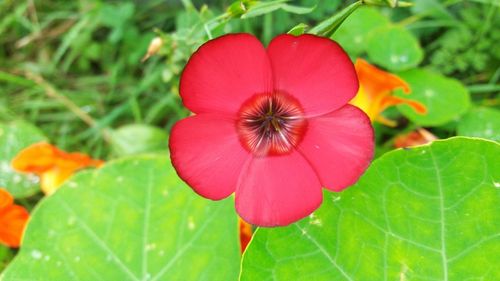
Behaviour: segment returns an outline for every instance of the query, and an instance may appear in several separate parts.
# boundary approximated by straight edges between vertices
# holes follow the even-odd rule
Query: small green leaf
[[[418,65],[423,60],[423,51],[419,44],[418,40],[407,30],[405,28],[397,26],[387,26],[378,28],[372,32],[366,42],[367,46],[367,51],[370,61],[374,62],[392,71],[399,71],[412,68]]]
[[[500,280],[499,254],[500,248],[500,165],[498,159],[500,145],[491,141],[458,137],[415,148],[390,152],[376,160],[356,185],[340,193],[325,192],[322,207],[311,216],[287,227],[258,229],[244,255],[240,280],[406,280]]]
[[[286,4],[287,0],[276,0],[272,1],[265,2],[251,1],[238,1],[233,3],[228,10],[231,15],[237,16],[241,14],[241,18],[249,18],[259,16],[281,9],[290,13],[299,14],[303,14],[312,12],[315,8],[315,6],[311,7],[305,7],[297,6]]]
[[[97,170],[81,172],[67,182],[53,195],[45,199],[35,208],[23,238],[21,250],[0,278],[2,280],[49,280],[53,281],[90,280],[156,281],[163,280],[237,280],[239,268],[239,248],[237,232],[237,221],[231,197],[224,201],[214,202],[200,197],[181,181],[165,156],[138,156],[112,162]]]
[[[467,90],[458,80],[452,79],[430,71],[422,69],[415,69],[397,74],[409,84],[412,92],[408,96],[398,91],[398,96],[404,97],[418,101],[424,104],[427,108],[428,112],[424,115],[416,113],[413,109],[406,105],[400,105],[398,108],[402,114],[417,124],[424,126],[438,126],[456,119],[461,115],[466,112],[470,104],[470,98]]]
[[[142,124],[132,124],[123,126],[114,131],[112,135],[112,144],[114,152],[118,155],[125,155],[136,154],[159,151],[166,151],[168,147],[168,136],[165,130],[153,126]]]
[[[477,107],[472,109],[467,113],[463,117],[458,124],[457,131],[458,135],[483,138],[490,139],[495,141],[500,142],[500,111],[492,108],[481,107]]]
[[[304,7],[291,5],[287,4],[283,4],[281,7],[284,11],[295,14],[304,14],[311,13],[316,7],[317,6],[308,7]]]
[[[297,36],[300,35],[304,34],[305,31],[308,27],[308,25],[303,23],[301,23],[295,26],[286,33]]]
[[[14,197],[18,198],[27,197],[34,194],[40,189],[39,184],[39,179],[35,176],[18,173],[11,168],[11,160],[23,149],[34,143],[43,141],[47,141],[47,139],[39,129],[29,123],[22,121],[15,121],[8,123],[0,123],[0,187],[6,188]]]
[[[273,1],[264,2],[252,1],[236,1],[235,3],[241,2],[242,3],[248,2],[249,3],[244,6],[246,7],[243,12],[241,18],[249,18],[259,16],[265,14],[270,13],[279,9],[282,8],[283,4],[288,0],[275,0]]]
[[[362,1],[356,1],[342,10],[336,13],[329,18],[321,22],[314,27],[310,29],[308,33],[327,37],[331,37],[335,32],[341,25],[356,9],[362,5]]]
[[[366,50],[368,46],[366,42],[371,32],[379,27],[388,26],[389,22],[387,18],[380,13],[379,10],[371,7],[361,7],[351,14],[331,37],[336,41],[352,56],[357,56]]]

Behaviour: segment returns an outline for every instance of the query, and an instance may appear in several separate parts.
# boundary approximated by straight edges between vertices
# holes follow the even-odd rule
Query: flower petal
[[[309,161],[317,173],[323,186],[333,191],[339,191],[355,183],[368,166],[373,157],[374,145],[374,133],[368,116],[359,109],[351,105],[347,105],[338,110],[323,116],[309,119],[308,130],[298,148]]]
[[[53,194],[57,190],[58,190],[61,185],[77,171],[77,169],[67,169],[56,167],[45,172],[40,175],[40,183],[41,189],[45,195],[49,195]],[[80,167],[75,167],[78,168]]]
[[[59,156],[59,152],[57,148],[50,144],[45,142],[41,142],[29,146],[18,153],[12,161],[11,164],[14,169],[21,172],[34,173],[39,174],[44,172],[53,167],[56,163]]]
[[[4,244],[10,247],[18,247],[20,243],[21,237],[25,226],[29,217],[29,213],[24,207],[17,205],[13,204],[13,196],[6,190],[0,187],[0,244]]]
[[[240,217],[238,220],[239,227],[240,241],[240,247],[241,253],[243,253],[247,247],[252,237],[253,232],[252,228],[253,227],[242,219]]]
[[[6,190],[2,188],[0,188],[0,212],[4,209],[13,204],[14,200],[11,194]]]
[[[17,205],[11,205],[0,213],[0,243],[4,244],[10,247],[19,247],[24,229],[29,218],[29,214],[25,208],[21,206]]]
[[[192,55],[183,72],[180,82],[180,92],[184,105],[194,113],[225,113],[236,114],[243,103],[254,94],[259,93],[269,92],[273,89],[270,63],[265,49],[258,39],[249,34],[229,34],[207,42],[203,45]]]
[[[248,152],[244,149],[240,143],[236,132],[234,120],[210,114],[201,114],[186,118],[176,123],[172,130],[169,144],[171,153],[171,157],[172,163],[180,177],[185,181],[199,194],[204,197],[214,200],[220,200],[232,194],[236,188],[238,178],[245,162],[250,157]]]
[[[316,209],[322,203],[322,196],[321,185],[316,174],[307,161],[297,152],[295,151],[290,154],[280,156],[264,157],[257,157],[252,160],[245,171],[241,175],[236,192],[236,209],[240,216],[246,221],[252,224],[262,226],[278,226],[287,225],[296,221],[308,215]]]
[[[410,132],[409,133],[397,135],[394,140],[394,147],[397,148],[402,148],[421,145],[426,144],[433,141],[438,139],[437,137],[430,132],[422,128],[418,129]]]
[[[417,101],[407,99],[395,96],[387,96],[381,103],[380,107],[382,111],[391,106],[402,104],[405,104],[409,106],[418,113],[421,114],[426,114],[427,110],[426,106],[421,103]]]
[[[410,89],[407,83],[396,75],[386,72],[370,64],[362,59],[357,59],[355,64],[355,68],[359,79],[359,82],[363,87],[367,94],[373,96],[372,100],[379,95],[389,95],[391,91],[401,88],[406,93],[410,93]]]
[[[343,106],[354,97],[358,89],[358,81],[354,67],[348,56],[338,44],[327,38],[307,34],[302,36],[281,35],[274,38],[269,45],[268,50],[273,71],[275,89],[287,92],[299,100],[306,114],[310,116],[328,113]]]

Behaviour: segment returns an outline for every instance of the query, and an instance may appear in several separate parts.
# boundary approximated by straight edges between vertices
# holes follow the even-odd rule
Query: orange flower
[[[29,213],[24,207],[14,204],[12,195],[4,189],[0,187],[0,243],[6,245],[10,247],[19,247],[22,235],[26,224],[29,218]]]
[[[395,75],[381,70],[362,59],[356,59],[355,67],[360,85],[357,95],[349,102],[361,109],[369,116],[372,121],[377,121],[388,126],[395,126],[397,122],[385,118],[380,114],[387,108],[399,104],[406,104],[410,106],[417,112],[424,115],[427,111],[425,106],[419,102],[398,97],[392,95],[392,92],[397,89],[403,89],[404,93],[409,94],[411,91],[407,83]]]
[[[437,137],[430,132],[422,128],[421,128],[403,135],[400,135],[395,138],[394,142],[394,146],[397,148],[402,148],[412,146],[422,145],[433,141],[437,139]]]
[[[240,239],[241,253],[243,253],[251,239],[252,235],[252,226],[240,218],[239,219],[239,223]]]
[[[50,144],[42,142],[30,146],[21,151],[12,161],[12,167],[16,170],[21,172],[37,174],[40,178],[42,191],[47,195],[49,195],[56,191],[59,186],[74,173],[79,170],[88,167],[98,167],[105,163],[101,160],[95,160],[84,154],[80,153],[67,153]]]

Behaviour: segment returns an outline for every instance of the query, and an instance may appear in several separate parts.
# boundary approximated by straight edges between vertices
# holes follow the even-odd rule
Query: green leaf
[[[120,127],[112,133],[112,144],[114,152],[118,155],[126,155],[160,151],[166,151],[168,147],[168,136],[166,131],[153,126],[142,124],[131,124]]]
[[[331,37],[335,32],[341,25],[356,9],[362,5],[362,1],[356,1],[342,10],[336,13],[329,18],[321,22],[310,30],[308,33],[327,37]]]
[[[457,135],[476,137],[485,138],[500,142],[500,111],[492,108],[481,107],[477,107],[472,109],[466,114],[463,117],[458,124],[457,131]]]
[[[279,9],[281,9],[287,12],[297,14],[304,14],[312,12],[316,6],[310,7],[304,7],[286,4],[287,0],[275,0],[273,1],[264,2],[254,1],[237,1],[232,4],[231,5],[228,10],[229,14],[237,16],[241,15],[241,18],[249,18],[259,16],[273,12]]]
[[[11,250],[7,247],[1,244],[0,245],[0,272],[4,270],[4,269],[11,260],[13,256],[13,254]]]
[[[397,26],[384,26],[386,27],[381,27],[372,32],[366,41],[367,47],[368,45],[367,51],[370,61],[374,62],[392,71],[398,71],[410,69],[418,65],[423,60],[423,51],[419,44],[418,40],[407,30],[405,28]]]
[[[409,84],[412,92],[409,96],[398,92],[397,95],[421,102],[427,107],[428,112],[424,115],[416,113],[413,109],[406,105],[401,105],[397,107],[405,116],[417,124],[424,126],[438,126],[456,119],[461,115],[466,112],[470,105],[470,98],[467,90],[458,80],[452,79],[430,71],[422,69],[411,70],[397,74]]]
[[[331,37],[336,41],[352,56],[357,56],[366,50],[368,46],[366,42],[371,32],[372,32],[379,27],[388,26],[389,22],[387,18],[378,11],[380,10],[370,7],[361,7],[351,14]]]
[[[241,280],[409,280],[500,280],[499,254],[500,248],[500,165],[498,159],[500,145],[490,141],[458,137],[415,148],[390,152],[375,161],[356,185],[340,193],[325,192],[322,207],[311,216],[287,227],[271,229],[260,228],[255,234],[243,258]]]
[[[35,209],[25,232],[20,251],[0,280],[49,280],[53,281],[84,280],[232,280],[237,280],[239,268],[239,248],[237,230],[237,220],[234,210],[232,197],[216,203],[198,196],[178,178],[167,157],[163,156],[136,156],[108,163],[102,169],[80,173],[66,183],[53,195],[44,199]]]
[[[295,26],[286,33],[297,36],[304,34],[305,31],[308,27],[308,25],[303,23],[300,23]]]
[[[415,1],[415,5],[411,7],[413,14],[420,14],[427,15],[434,18],[446,20],[456,20],[454,16],[447,10],[443,3],[437,0],[418,0],[420,1]]]
[[[249,2],[246,7],[249,7],[244,10],[242,15],[241,18],[249,18],[254,17],[273,12],[281,8],[287,0],[276,0],[272,1],[264,2],[259,2],[247,1]],[[236,1],[235,4],[239,5],[243,5],[244,1]]]
[[[281,7],[284,11],[295,14],[304,14],[311,13],[316,7],[317,6],[308,7],[304,7],[291,5],[287,4],[283,4]]]
[[[47,141],[46,137],[42,133],[38,128],[24,121],[16,121],[8,123],[0,123],[0,187],[6,188],[14,197],[19,198],[26,197],[34,194],[40,189],[39,184],[39,179],[35,176],[18,173],[11,168],[11,160],[23,149],[36,142]]]

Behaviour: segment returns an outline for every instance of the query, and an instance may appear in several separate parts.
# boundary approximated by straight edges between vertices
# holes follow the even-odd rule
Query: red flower
[[[373,153],[373,130],[367,115],[354,106],[346,104],[355,96],[358,89],[358,82],[353,64],[339,45],[329,39],[310,35],[281,35],[273,39],[266,50],[256,38],[248,34],[231,34],[207,42],[194,53],[185,67],[180,83],[180,92],[183,102],[195,115],[179,121],[172,130],[170,141],[171,159],[180,177],[202,196],[214,200],[222,199],[236,192],[236,209],[243,219],[255,225],[266,226],[286,225],[305,217],[320,206],[322,199],[322,186],[334,191],[339,191],[355,183],[371,161]]]

